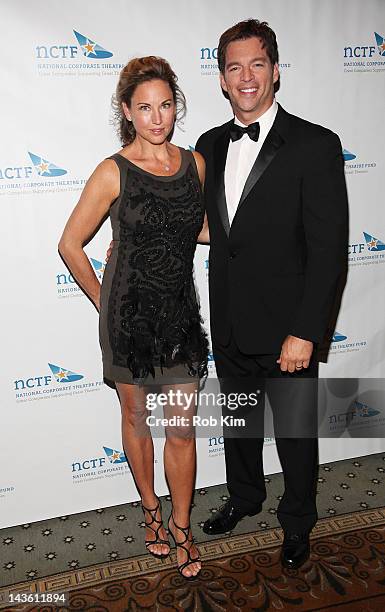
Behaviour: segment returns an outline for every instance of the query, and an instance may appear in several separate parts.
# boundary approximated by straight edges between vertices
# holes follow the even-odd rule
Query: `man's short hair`
[[[260,39],[262,44],[262,49],[264,47],[272,65],[277,64],[279,59],[277,42],[275,33],[269,26],[267,22],[261,22],[255,19],[247,19],[236,24],[224,32],[220,38],[218,48],[218,63],[220,72],[223,74],[225,69],[226,55],[227,48],[230,43],[239,40],[244,40],[250,38],[256,37]]]

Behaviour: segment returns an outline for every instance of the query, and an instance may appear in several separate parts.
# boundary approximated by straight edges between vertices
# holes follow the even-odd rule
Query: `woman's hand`
[[[113,248],[113,241],[112,239],[106,253],[106,257],[105,260],[107,264],[111,256]]]

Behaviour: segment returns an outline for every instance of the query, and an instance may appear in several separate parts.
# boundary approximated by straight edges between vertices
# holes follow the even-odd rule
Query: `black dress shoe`
[[[310,552],[309,533],[285,533],[284,538],[281,555],[281,562],[284,567],[288,569],[297,569],[303,565],[307,560],[309,558]]]
[[[220,507],[218,511],[204,523],[203,528],[204,533],[211,535],[221,534],[233,530],[239,521],[245,516],[253,516],[261,511],[258,509],[253,512],[246,512],[236,509],[230,500]]]

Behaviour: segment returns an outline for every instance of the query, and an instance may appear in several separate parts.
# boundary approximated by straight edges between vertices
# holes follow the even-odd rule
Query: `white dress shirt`
[[[259,117],[258,121],[260,125],[260,134],[257,142],[253,141],[246,133],[238,140],[234,142],[230,140],[225,167],[225,191],[229,220],[230,225],[231,225],[236,212],[241,195],[248,176],[266,138],[274,122],[278,109],[278,105],[274,98],[273,103],[265,113]],[[244,126],[235,116],[234,123],[239,125]]]

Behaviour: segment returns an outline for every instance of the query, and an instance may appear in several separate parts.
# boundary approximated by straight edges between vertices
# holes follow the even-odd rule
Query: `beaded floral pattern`
[[[202,226],[204,211],[202,194],[196,170],[190,162],[182,175],[167,178],[154,176],[134,168],[130,165],[124,193],[119,209],[120,237],[117,264],[110,293],[108,330],[114,365],[129,368],[135,378],[143,378],[149,373],[154,374],[154,366],[167,367],[183,363],[187,365],[189,374],[202,376],[206,374],[208,345],[206,335],[202,327],[193,278],[193,261],[197,237]]]

